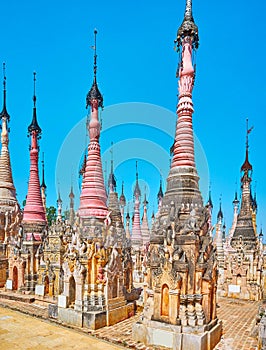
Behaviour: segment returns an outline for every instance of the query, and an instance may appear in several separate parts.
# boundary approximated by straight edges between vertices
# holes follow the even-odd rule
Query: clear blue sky
[[[32,117],[32,71],[37,71],[37,110],[38,120],[43,132],[40,147],[45,153],[47,196],[48,205],[55,205],[57,180],[61,183],[64,205],[68,205],[64,187],[65,182],[70,184],[72,172],[75,189],[78,187],[77,172],[73,154],[68,153],[63,178],[56,179],[55,172],[59,151],[67,135],[86,116],[85,97],[92,83],[93,39],[93,29],[98,28],[98,80],[106,108],[102,114],[103,122],[102,149],[108,156],[111,141],[114,141],[114,160],[118,159],[118,150],[128,149],[118,142],[131,139],[128,146],[130,163],[125,162],[125,155],[116,171],[119,190],[122,179],[126,181],[126,196],[132,200],[131,190],[134,179],[134,163],[140,154],[133,152],[136,138],[145,143],[148,139],[152,142],[150,159],[145,155],[145,161],[140,161],[139,170],[140,179],[150,187],[150,212],[155,205],[159,182],[158,165],[153,166],[154,158],[153,149],[157,146],[165,151],[160,154],[163,175],[168,172],[168,150],[173,141],[166,131],[160,133],[155,126],[174,123],[170,116],[165,119],[151,110],[145,110],[144,123],[139,125],[126,116],[124,125],[105,132],[108,114],[112,105],[133,102],[155,105],[175,113],[177,85],[175,75],[179,56],[173,50],[176,32],[183,18],[185,0],[151,1],[90,1],[48,0],[44,2],[11,0],[1,3],[1,48],[0,61],[7,64],[7,105],[11,120],[10,148],[14,180],[20,202],[25,198],[29,173],[29,159],[27,129]],[[265,132],[266,96],[265,82],[266,74],[264,65],[265,45],[263,40],[265,5],[264,1],[205,1],[193,0],[193,16],[199,28],[200,44],[197,54],[197,75],[193,94],[194,108],[194,130],[206,154],[212,188],[215,222],[218,210],[220,193],[227,227],[231,226],[233,200],[235,189],[240,187],[240,168],[244,160],[245,150],[245,119],[249,116],[250,126],[255,125],[250,137],[250,161],[253,166],[253,188],[257,181],[258,217],[258,228],[263,227],[266,231]],[[85,125],[83,134],[77,135],[77,140],[85,144]],[[202,179],[209,177],[203,172]]]

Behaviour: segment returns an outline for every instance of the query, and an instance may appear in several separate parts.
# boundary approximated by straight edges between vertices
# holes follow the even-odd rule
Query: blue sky
[[[7,62],[7,106],[11,118],[10,149],[14,180],[20,202],[25,198],[29,173],[29,159],[27,129],[32,117],[32,72],[37,71],[37,115],[43,134],[40,143],[41,152],[45,152],[47,199],[48,205],[55,205],[57,194],[56,183],[60,182],[64,206],[69,205],[64,183],[70,182],[72,172],[74,185],[78,189],[76,161],[68,162],[75,157],[70,150],[66,156],[66,167],[61,178],[56,174],[57,158],[67,136],[86,115],[85,98],[92,82],[93,42],[93,29],[98,28],[98,80],[106,108],[102,113],[103,131],[107,129],[105,124],[113,105],[135,102],[144,104],[145,114],[143,128],[125,117],[126,126],[104,132],[101,139],[102,149],[108,159],[111,141],[114,141],[114,160],[118,159],[119,149],[128,149],[117,143],[123,140],[131,140],[127,146],[131,151],[139,139],[152,141],[151,154],[157,146],[164,150],[161,154],[163,179],[169,163],[167,151],[172,141],[167,133],[158,131],[154,125],[172,125],[173,119],[145,111],[146,104],[155,105],[174,114],[177,101],[177,82],[175,75],[179,57],[173,49],[176,32],[183,18],[185,0],[160,2],[156,1],[125,0],[93,2],[89,1],[18,1],[2,2],[0,62]],[[250,136],[250,161],[253,166],[253,188],[256,182],[258,205],[258,227],[266,228],[265,140],[266,136],[264,119],[266,112],[265,68],[263,62],[265,48],[263,40],[265,4],[262,0],[254,2],[225,0],[220,2],[193,0],[193,16],[199,28],[200,44],[197,54],[197,73],[193,95],[194,109],[194,130],[206,155],[214,205],[214,217],[215,221],[221,195],[226,225],[230,227],[232,218],[232,205],[235,189],[240,187],[240,168],[244,160],[245,150],[245,121],[247,116],[254,128]],[[139,161],[139,176],[150,191],[150,211],[155,207],[159,181],[159,165],[154,166],[152,157]],[[135,174],[135,161],[140,156],[131,152],[128,162],[124,160],[116,168],[119,190],[124,179],[126,196],[132,201],[131,191]],[[77,136],[79,142],[86,143],[85,126],[84,133]],[[204,170],[201,175],[203,182],[208,176]]]

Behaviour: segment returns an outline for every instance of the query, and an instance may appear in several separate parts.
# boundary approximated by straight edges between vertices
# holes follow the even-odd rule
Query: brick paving
[[[251,337],[250,335],[252,331],[255,324],[255,320],[260,302],[252,301],[245,301],[234,299],[221,298],[218,301],[219,308],[218,309],[218,318],[223,321],[223,334],[221,342],[215,347],[215,350],[253,350],[257,349],[257,339]]]
[[[248,301],[244,301],[233,299],[220,298],[218,302],[218,318],[223,321],[223,334],[221,342],[215,347],[215,350],[257,350],[257,340],[249,336],[255,324],[255,320],[260,302]],[[76,329],[82,332],[88,333],[96,337],[118,345],[118,348],[123,347],[128,349],[147,350],[162,350],[167,348],[159,346],[146,346],[141,343],[134,342],[131,337],[132,331],[132,324],[138,320],[139,314],[129,319],[123,321],[115,325],[108,327],[104,327],[95,331],[91,331],[87,329]],[[21,301],[5,299],[2,298],[0,292],[0,306],[17,310],[36,317],[47,319],[48,314],[47,307],[48,303],[43,301],[37,300],[31,303],[26,303]]]

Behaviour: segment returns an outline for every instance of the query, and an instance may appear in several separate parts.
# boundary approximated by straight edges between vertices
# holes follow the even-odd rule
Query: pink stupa
[[[81,188],[80,203],[78,213],[81,219],[84,219],[94,217],[100,219],[105,219],[108,213],[107,204],[107,196],[104,184],[99,141],[101,125],[99,121],[98,110],[103,107],[103,98],[98,88],[96,77],[97,69],[96,40],[97,30],[94,31],[95,37],[95,43],[94,50],[95,48],[94,63],[94,81],[86,99],[86,107],[90,106],[91,110],[90,122],[87,124],[90,140],[88,147],[88,153],[85,167],[83,175],[82,190]]]
[[[31,139],[30,150],[30,175],[28,185],[28,190],[26,200],[26,204],[24,209],[22,223],[24,227],[26,223],[27,224],[36,224],[39,226],[46,226],[46,217],[42,199],[41,194],[40,185],[38,164],[39,150],[38,141],[41,135],[41,129],[37,122],[36,105],[35,85],[36,77],[36,73],[34,73],[34,93],[33,100],[34,104],[33,111],[33,116],[32,121],[28,128],[29,135]],[[33,232],[28,235],[34,234],[34,238],[37,240],[41,240],[41,235]]]

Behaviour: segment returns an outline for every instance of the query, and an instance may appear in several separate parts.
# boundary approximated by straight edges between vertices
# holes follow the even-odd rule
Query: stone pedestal
[[[121,298],[117,298],[118,300],[114,300],[109,304],[109,308],[104,311],[88,311],[82,312],[75,309],[70,308],[66,308],[67,300],[63,298],[64,296],[60,295],[58,298],[58,320],[66,324],[75,326],[88,328],[94,330],[101,328],[105,326],[110,326],[128,318],[134,314],[134,303],[130,303],[126,304],[125,301],[120,300]]]
[[[132,332],[133,340],[142,342],[146,345],[155,345],[168,347],[174,350],[212,350],[220,340],[222,329],[222,325],[221,321],[216,320],[210,325],[194,327],[185,327],[172,325],[161,322],[151,320],[144,323],[137,323],[133,325]]]

